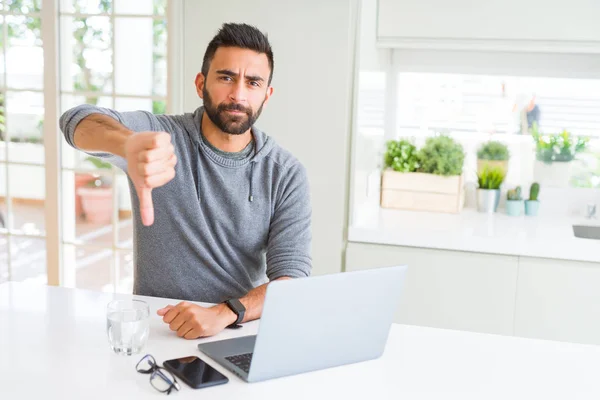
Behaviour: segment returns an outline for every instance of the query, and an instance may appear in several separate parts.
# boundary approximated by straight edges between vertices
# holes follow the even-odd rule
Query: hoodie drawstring
[[[249,202],[253,202],[253,179],[254,163],[252,160],[250,163],[250,169],[249,188],[250,186],[249,195]]]
[[[200,144],[198,144],[197,149],[197,151],[195,155],[196,167],[196,176],[195,176],[197,192],[197,196],[199,203],[201,203],[200,188],[201,188],[200,181],[201,172],[200,169],[200,162],[199,155],[201,151]]]

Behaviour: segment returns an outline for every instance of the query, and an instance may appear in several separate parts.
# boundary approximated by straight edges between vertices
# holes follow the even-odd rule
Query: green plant
[[[478,159],[482,160],[505,161],[509,159],[510,154],[507,146],[501,142],[495,141],[489,141],[481,145],[477,153]]]
[[[480,189],[493,190],[498,190],[503,182],[505,178],[505,173],[501,168],[497,167],[492,168],[484,167],[482,171],[478,175],[478,184]]]
[[[522,200],[521,193],[521,188],[522,187],[518,186],[514,189],[508,190],[507,193],[507,200],[514,201],[518,201]]]
[[[441,135],[434,137],[428,138],[425,144],[416,155],[420,166],[418,170],[422,172],[446,176],[462,175],[464,160],[464,151],[462,146],[449,136]]]
[[[568,162],[573,160],[577,154],[584,151],[589,141],[589,137],[575,136],[565,129],[561,133],[555,134],[544,134],[540,132],[538,124],[534,123],[531,129],[531,134],[536,145],[536,158],[540,161],[548,163],[555,162]]]
[[[540,185],[536,182],[532,184],[530,188],[530,193],[529,200],[532,201],[537,201],[538,199],[540,187]]]
[[[417,156],[417,151],[415,146],[409,140],[397,140],[399,141],[389,140],[386,145],[387,149],[384,158],[385,166],[391,168],[395,171],[402,172],[415,172],[419,166]]]
[[[93,164],[95,168],[100,169],[109,169],[112,167],[111,164],[96,157],[91,156],[87,157],[86,157],[85,161],[88,161]]]
[[[13,143],[24,143],[39,144],[43,143],[43,138],[39,136],[18,136],[16,137],[10,137],[10,142]]]
[[[166,102],[164,101],[158,101],[156,100],[152,102],[152,113],[156,115],[161,114],[165,114],[166,112]]]

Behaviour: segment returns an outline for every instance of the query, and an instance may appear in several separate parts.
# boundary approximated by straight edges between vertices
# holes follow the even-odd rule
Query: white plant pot
[[[534,170],[534,180],[544,187],[567,188],[571,179],[573,162],[559,162],[545,163],[535,159]]]
[[[477,189],[477,207],[479,212],[491,214],[495,213],[497,210],[500,198],[500,190]]]

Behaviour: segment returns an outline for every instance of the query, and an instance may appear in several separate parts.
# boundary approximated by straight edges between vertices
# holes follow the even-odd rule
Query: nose
[[[244,82],[240,80],[238,80],[232,85],[232,89],[229,96],[231,101],[237,103],[242,103],[242,104],[246,103],[247,99],[247,91]]]

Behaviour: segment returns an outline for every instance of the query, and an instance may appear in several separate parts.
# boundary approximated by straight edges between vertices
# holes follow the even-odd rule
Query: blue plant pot
[[[538,215],[538,211],[540,206],[540,202],[537,200],[534,201],[530,200],[526,200],[525,203],[525,211],[526,215],[530,216],[534,216]]]
[[[521,200],[507,200],[506,203],[506,213],[511,216],[519,216],[522,214],[523,208],[523,201]]]

